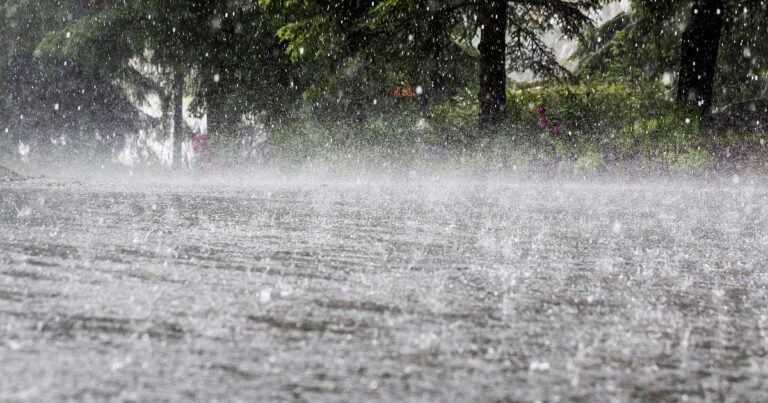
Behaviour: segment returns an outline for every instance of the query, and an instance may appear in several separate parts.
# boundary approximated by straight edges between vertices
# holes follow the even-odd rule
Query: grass
[[[301,119],[272,128],[266,140],[247,153],[254,163],[288,168],[321,169],[340,171],[352,169],[367,170],[440,169],[475,171],[545,171],[577,175],[647,171],[683,174],[705,174],[716,170],[745,169],[768,173],[768,142],[763,134],[754,134],[704,138],[674,131],[662,132],[663,124],[653,122],[654,132],[626,131],[622,128],[608,129],[600,135],[579,137],[575,134],[557,136],[538,128],[509,123],[495,132],[481,136],[463,126],[451,126],[440,120],[415,114],[401,114],[396,119],[376,118],[361,122],[347,123],[341,122],[323,123],[310,119]],[[242,143],[229,139],[217,139],[213,145],[220,159],[236,164],[241,163],[235,154],[242,153]]]

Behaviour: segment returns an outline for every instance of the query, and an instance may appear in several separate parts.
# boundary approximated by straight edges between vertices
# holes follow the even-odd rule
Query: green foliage
[[[574,164],[573,169],[575,173],[593,173],[597,171],[605,165],[605,160],[603,154],[599,152],[593,151],[585,154],[577,158]]]
[[[502,137],[479,139],[471,143],[445,143],[446,131],[435,126],[436,121],[427,121],[415,115],[406,114],[397,118],[373,119],[353,125],[337,122],[321,123],[309,116],[289,124],[280,125],[273,130],[257,159],[271,164],[306,167],[316,169],[320,167],[347,170],[352,168],[369,169],[379,172],[388,169],[396,170],[435,167],[468,171],[506,170],[527,169],[533,161],[529,153],[509,138]],[[456,133],[451,133],[450,138],[460,138]]]
[[[421,88],[422,95],[419,101],[423,107],[441,100],[470,85],[476,80],[475,62],[465,46],[470,42],[469,29],[457,24],[458,14],[445,12],[425,1],[385,1],[369,2],[361,1],[341,2],[318,0],[302,2],[285,1],[283,9],[295,17],[278,30],[277,35],[286,43],[286,50],[296,64],[305,66],[312,84],[303,92],[303,101],[320,119],[365,119],[370,116],[411,107],[411,102],[393,99],[393,91],[399,88]]]
[[[470,140],[477,127],[478,105],[476,95],[470,89],[466,89],[451,98],[447,99],[433,107],[430,112],[430,118],[438,129],[444,133],[445,143],[451,143],[466,142]]]
[[[244,118],[260,123],[272,132],[267,148],[288,151],[293,155],[311,155],[319,151],[374,148],[382,155],[416,155],[423,149],[450,148],[467,160],[505,166],[523,154],[526,161],[552,160],[579,171],[597,169],[616,160],[639,158],[686,165],[697,161],[689,151],[699,146],[696,111],[682,110],[673,100],[674,73],[679,62],[680,34],[688,17],[689,2],[634,0],[632,9],[591,30],[588,14],[603,3],[595,1],[508,2],[507,62],[509,71],[531,71],[540,80],[508,87],[507,121],[487,138],[476,130],[479,86],[477,36],[480,1],[386,0],[365,1],[297,0],[152,0],[148,1],[0,0],[0,39],[2,116],[18,134],[38,123],[14,122],[13,117],[39,111],[37,122],[48,121],[85,132],[108,129],[88,122],[85,112],[125,123],[142,114],[124,98],[140,99],[153,92],[168,104],[173,72],[183,72],[186,95],[195,95],[192,110],[222,129],[218,133],[233,133]],[[768,27],[764,5],[751,1],[729,5],[720,61],[721,102],[762,94],[758,77],[764,77],[768,46],[759,40]],[[578,68],[574,77],[559,65],[553,52],[542,38],[556,29],[565,37],[579,39]],[[547,125],[540,127],[536,110],[542,104],[547,110]],[[424,94],[402,96],[402,88]],[[118,110],[124,119],[111,119]],[[139,70],[150,65],[150,74]]]
[[[718,74],[716,80],[716,86],[719,104],[724,104],[757,98],[765,98],[765,78],[768,73],[768,44],[765,40],[768,35],[768,2],[751,0],[750,1],[728,2],[728,7],[724,11],[727,17],[722,36],[720,51],[718,55]]]
[[[93,71],[110,75],[115,74],[123,68],[124,61],[142,50],[139,40],[133,34],[131,27],[140,19],[138,9],[126,6],[95,13],[91,15],[87,15],[60,29],[47,32],[37,45],[34,52],[35,58],[46,58],[57,64],[63,63],[67,61],[76,63]]]
[[[90,20],[93,24],[81,28],[96,31],[99,24],[90,18],[97,13],[107,13],[114,6],[108,1],[83,2],[72,0],[5,0],[0,2],[0,75],[0,118],[9,137],[25,141],[63,142],[76,140],[72,137],[111,141],[119,131],[135,129],[139,120],[140,115],[112,85],[108,78],[101,74],[102,69],[88,68],[99,63],[104,65],[106,69],[111,68],[109,53],[118,54],[121,50],[118,46],[113,49],[83,45],[80,58],[89,63],[75,63],[72,58],[63,57],[46,60],[41,57],[34,57],[41,43],[51,40],[50,33],[62,30],[62,39],[66,34],[65,27],[77,20]],[[116,36],[119,31],[113,31],[111,35]]]
[[[512,90],[509,95],[508,111],[511,123],[526,140],[541,147],[551,146],[563,157],[596,149],[601,149],[610,154],[615,154],[613,158],[626,157],[639,152],[653,153],[659,150],[678,150],[696,138],[695,112],[680,111],[673,100],[670,89],[655,83],[633,86],[617,81],[593,81],[576,85],[561,84],[543,85]],[[536,110],[540,106],[545,106],[548,125],[544,128],[540,127]],[[562,135],[553,133],[554,124],[562,126]]]
[[[588,31],[579,43],[577,51],[572,58],[580,62],[577,73],[580,77],[588,79],[597,76],[628,81],[660,79],[664,74],[677,71],[679,64],[680,36],[688,17],[690,2],[678,0],[631,0],[632,11],[620,13],[607,22]]]
[[[394,89],[405,86],[421,87],[424,106],[440,104],[478,85],[478,50],[474,41],[480,29],[478,16],[485,3],[477,1],[394,0],[335,2],[324,0],[303,1],[283,1],[283,5],[298,16],[278,30],[278,36],[287,43],[286,50],[295,62],[312,63],[315,74],[312,85],[304,95],[305,102],[313,105],[326,116],[361,118],[358,115],[379,111],[389,105],[380,102]],[[599,0],[587,0],[574,2],[557,0],[540,3],[508,3],[508,34],[507,53],[508,67],[518,71],[529,70],[537,74],[551,76],[566,76],[570,74],[558,63],[553,50],[544,42],[542,35],[557,29],[564,37],[577,38],[591,22],[587,14],[597,9]]]
[[[697,149],[690,149],[680,154],[676,155],[672,158],[672,169],[677,172],[684,173],[698,173],[710,168],[714,165],[714,159],[711,153],[705,150]]]
[[[139,89],[132,95],[141,100],[145,93],[153,92],[168,101],[173,71],[183,71],[189,84],[187,90],[197,96],[191,108],[200,114],[209,112],[209,123],[238,123],[243,115],[267,114],[272,118],[279,118],[299,96],[306,80],[302,79],[302,69],[292,67],[276,32],[284,23],[283,17],[270,13],[255,1],[229,2],[189,0],[180,1],[155,0],[148,2],[128,1],[108,7],[85,8],[86,14],[46,33],[37,45],[35,53],[38,59],[54,65],[73,63],[104,77],[121,80]],[[131,59],[158,67],[154,82],[136,68]]]
[[[627,82],[664,80],[670,83],[675,80],[680,62],[680,40],[690,14],[691,2],[676,0],[636,0],[632,2],[633,11],[621,13],[606,23],[587,32],[573,57],[580,64],[576,74],[583,79],[609,79]],[[725,2],[726,6],[722,11],[726,17],[718,55],[715,100],[718,106],[764,96],[764,82],[757,77],[765,77],[768,61],[768,46],[763,39],[768,33],[768,4],[762,1],[750,0],[739,2]]]

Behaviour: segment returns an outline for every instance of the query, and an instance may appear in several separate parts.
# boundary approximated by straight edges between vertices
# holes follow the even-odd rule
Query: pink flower
[[[546,127],[547,126],[549,122],[547,118],[545,116],[541,116],[538,122],[539,126],[544,127]]]
[[[200,134],[194,135],[192,138],[192,142],[193,150],[197,151],[208,147],[208,135],[204,133]]]
[[[563,130],[561,125],[559,124],[555,124],[552,129],[554,134],[557,135],[563,134],[562,133]]]
[[[540,117],[541,116],[545,115],[546,111],[546,109],[543,105],[539,105],[537,109],[537,113]]]
[[[216,168],[216,164],[212,162],[213,156],[213,151],[208,143],[209,139],[208,135],[205,133],[201,133],[193,136],[191,140],[193,150],[199,169],[203,170],[203,171]]]

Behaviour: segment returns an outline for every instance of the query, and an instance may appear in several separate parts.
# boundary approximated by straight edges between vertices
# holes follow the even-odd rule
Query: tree
[[[178,135],[183,131],[184,96],[193,96],[197,99],[189,106],[189,112],[208,115],[209,131],[218,136],[232,135],[244,115],[280,115],[297,97],[302,80],[295,76],[284,47],[276,36],[276,30],[284,24],[275,14],[269,13],[256,1],[242,0],[217,1],[211,0],[154,0],[148,1],[129,0],[101,7],[94,6],[46,31],[37,44],[36,54],[40,61],[59,66],[63,63],[79,66],[102,78],[107,84],[118,83],[121,90],[128,90],[134,98],[141,99],[148,93],[156,93],[162,101],[162,125],[164,134],[173,137],[176,157],[185,137]]]
[[[278,120],[288,113],[299,98],[306,81],[302,76],[302,68],[292,65],[284,46],[275,33],[284,23],[285,17],[274,10],[269,9],[255,1],[231,1],[227,2],[214,2],[215,6],[199,12],[206,28],[199,33],[197,53],[198,67],[196,97],[205,103],[196,105],[200,110],[206,109],[209,133],[215,136],[234,136],[243,115],[255,115],[266,123]]]
[[[695,0],[692,5],[690,19],[682,34],[680,58],[680,66],[677,89],[678,102],[682,105],[692,103],[700,108],[700,127],[705,128],[707,124],[713,102],[713,87],[715,80],[717,61],[725,11],[723,0]]]
[[[480,87],[478,97],[480,106],[479,127],[483,131],[492,129],[502,121],[506,104],[506,53],[507,7],[506,0],[489,0],[479,6],[479,19],[481,23],[480,41],[478,47],[480,54]]]
[[[277,12],[290,17],[277,32],[278,37],[286,44],[286,51],[296,67],[303,72],[308,83],[302,95],[310,110],[321,111],[316,116],[321,119],[362,119],[373,105],[383,106],[393,87],[404,84],[413,78],[403,69],[392,69],[393,65],[401,66],[402,59],[378,52],[375,44],[382,32],[371,24],[370,15],[376,4],[369,1],[354,1],[340,2],[328,0],[316,0],[304,2],[269,0],[261,3]]]
[[[440,82],[439,73],[416,67],[416,73],[408,71],[407,56],[411,54],[428,61],[427,65],[446,65],[440,61],[445,54],[422,50],[439,43],[438,49],[461,49],[462,55],[455,58],[447,57],[448,65],[455,65],[461,57],[469,59],[478,79],[470,81],[478,85],[479,127],[484,130],[491,129],[502,120],[505,103],[506,70],[511,69],[520,71],[529,70],[537,74],[552,76],[568,75],[566,70],[559,65],[553,51],[544,42],[540,35],[558,29],[565,37],[577,37],[591,22],[588,13],[596,9],[599,4],[597,0],[512,1],[504,0],[451,0],[440,3],[428,0],[385,0],[370,2],[348,2],[360,6],[354,9],[333,6],[323,1],[317,0],[300,4],[305,12],[278,32],[287,43],[289,52],[302,51],[304,56],[313,59],[325,59],[332,54],[335,67],[360,56],[369,60],[386,60],[374,66],[380,80],[385,77],[434,77],[423,81],[433,83]],[[362,40],[367,46],[348,46],[350,38],[355,38],[351,43]],[[479,32],[480,40],[478,47],[472,45]],[[430,32],[429,36],[421,36],[421,32]]]
[[[0,2],[0,50],[0,116],[4,124],[3,129],[16,141],[48,143],[66,141],[71,142],[83,138],[93,139],[95,135],[107,147],[119,147],[119,139],[125,130],[136,130],[150,119],[134,109],[130,103],[110,82],[109,78],[81,64],[68,59],[44,60],[36,56],[39,45],[51,31],[63,30],[68,23],[68,18],[83,19],[93,14],[105,11],[111,7],[108,2],[55,1],[51,0],[36,1],[6,0]],[[119,46],[111,51],[119,52]],[[97,56],[91,52],[90,58]]]
[[[713,103],[721,107],[728,104],[749,101],[757,98],[768,99],[768,76],[766,72],[768,65],[768,42],[764,40],[768,35],[768,12],[766,3],[756,0],[737,2],[728,2],[722,10],[724,18],[720,41],[714,87]]]
[[[173,86],[173,103],[174,107],[173,114],[173,166],[178,167],[182,167],[182,154],[183,132],[184,121],[183,116],[183,107],[184,85],[185,74],[183,70],[178,68],[174,71]]]
[[[687,17],[684,2],[677,0],[635,0],[631,2],[632,10],[625,12],[620,12],[611,19],[593,29],[588,30],[578,44],[572,59],[578,62],[576,73],[579,79],[586,80],[597,78],[608,78],[629,83],[644,82],[662,79],[665,75],[671,80],[672,73],[679,68],[680,35],[679,26],[684,24]]]
[[[752,0],[736,3],[717,0],[698,0],[694,3],[678,0],[634,0],[631,12],[623,13],[587,34],[576,55],[580,63],[579,74],[582,78],[612,76],[628,82],[659,80],[672,83],[677,79],[676,89],[679,108],[684,112],[694,109],[699,111],[701,135],[712,132],[713,108],[722,109],[732,104],[751,103],[757,98],[765,98],[768,93],[768,77],[765,73],[768,62],[768,45],[763,39],[768,33],[768,13],[762,1]]]

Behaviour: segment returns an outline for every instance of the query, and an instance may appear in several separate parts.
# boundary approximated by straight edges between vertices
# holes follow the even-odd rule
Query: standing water
[[[223,181],[116,180],[0,182],[0,401],[118,400],[122,401],[247,400],[445,401],[672,400],[768,400],[768,188],[763,182],[682,180],[621,182],[444,177],[322,179],[295,178]]]

